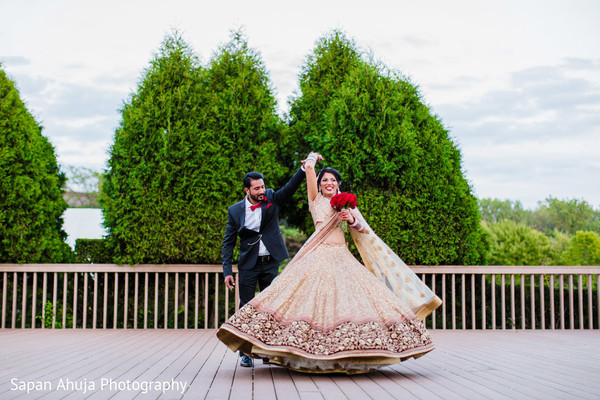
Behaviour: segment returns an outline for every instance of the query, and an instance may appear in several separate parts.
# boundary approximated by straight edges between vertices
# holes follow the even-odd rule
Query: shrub
[[[106,239],[77,239],[75,243],[74,258],[74,263],[112,263],[112,256]]]
[[[557,252],[553,247],[549,238],[542,233],[522,223],[517,223],[507,220],[496,223],[484,223],[483,225],[490,235],[491,241],[491,246],[489,256],[489,265],[551,265],[555,264],[557,257]]]
[[[574,237],[569,242],[561,256],[562,265],[600,265],[600,235],[594,232],[577,231]]]

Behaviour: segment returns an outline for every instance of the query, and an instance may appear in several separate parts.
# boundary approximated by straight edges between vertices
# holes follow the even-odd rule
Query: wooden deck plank
[[[261,365],[257,366],[255,361],[254,376],[254,393],[256,394],[260,394],[260,400],[276,400],[277,398],[275,391],[275,389],[272,372],[272,366],[266,365]],[[258,395],[256,396],[258,399]]]
[[[191,337],[185,330],[183,335],[169,339],[169,345],[159,349],[154,353],[149,361],[141,364],[120,377],[119,380],[129,380],[143,382],[173,382],[177,371],[173,371],[172,367],[181,368],[180,364],[189,361],[189,357],[195,353],[189,348],[204,336],[199,332]],[[136,398],[147,399],[155,399],[162,395],[162,391],[152,390],[142,394],[140,390],[134,390],[130,391],[121,391],[115,394],[111,399],[129,399],[137,394]],[[172,395],[176,394],[177,390],[169,390],[168,393]],[[175,334],[168,331],[164,335],[176,336]],[[179,397],[183,395],[182,391]]]
[[[368,394],[370,398],[375,399],[388,399],[393,398],[391,394],[387,392],[380,386],[375,383],[368,375],[361,374],[359,375],[355,375],[350,377],[352,381],[356,383],[364,392]]]
[[[100,346],[90,353],[88,358],[78,360],[74,358],[71,364],[62,366],[46,377],[52,380],[60,380],[63,376],[73,382],[97,382],[94,393],[88,394],[96,398],[106,398],[110,391],[102,387],[102,380],[118,377],[118,371],[124,373],[133,369],[136,365],[143,364],[147,359],[147,354],[164,345],[160,337],[151,337],[147,335],[128,334],[123,335],[113,332],[110,339],[115,344],[109,347]],[[57,390],[43,399],[74,399],[81,398],[81,390],[74,390],[69,393]],[[144,347],[136,346],[137,342],[144,342]],[[67,364],[70,359],[64,359]]]
[[[217,372],[226,353],[226,352],[230,352],[214,335],[210,340],[214,342],[214,346],[211,346],[209,355],[190,383],[189,389],[184,394],[183,399],[197,400],[198,399],[204,399],[210,390]]]
[[[498,341],[487,343],[484,338],[473,335],[469,341],[452,344],[452,338],[450,338],[450,343],[444,343],[444,348],[452,349],[453,351],[435,354],[430,357],[435,360],[437,357],[442,367],[449,368],[453,371],[460,374],[465,378],[476,384],[481,382],[495,393],[491,393],[491,398],[504,396],[506,398],[521,398],[525,396],[524,391],[529,391],[527,384],[523,389],[517,386],[507,385],[493,374],[488,374],[491,371],[501,368],[505,374],[510,374],[513,369],[517,367],[516,363],[506,366],[499,364],[495,356],[491,356],[482,352],[481,347],[490,346],[498,346]],[[487,374],[485,379],[482,378],[482,374]],[[536,398],[535,393],[532,397],[530,396],[526,398]]]
[[[203,335],[204,342],[201,347],[197,348],[191,359],[181,370],[176,379],[181,382],[188,382],[188,389],[186,393],[191,390],[194,380],[202,369],[204,368],[211,355],[215,350],[218,345],[221,345],[213,331],[206,331],[206,335]],[[166,394],[159,397],[161,400],[174,397],[178,399],[182,397],[170,396]]]
[[[127,385],[127,381],[140,383],[148,381],[143,378],[143,373],[161,363],[165,358],[169,358],[171,354],[177,354],[177,348],[183,345],[183,333],[174,331],[172,332],[151,332],[152,340],[136,343],[135,348],[128,349],[127,353],[120,358],[112,358],[104,364],[104,373],[100,379],[104,379],[106,385],[99,390],[92,398],[96,399],[119,398],[131,398],[136,394],[143,390],[142,388],[130,387]],[[157,397],[158,391],[153,390],[148,391]]]
[[[239,366],[237,354],[225,349],[223,358],[222,358],[213,381],[211,384],[210,389],[206,397],[207,400],[219,400],[228,399],[231,391],[236,370]],[[251,368],[246,368],[246,370],[251,371]]]
[[[97,355],[96,348],[102,348],[104,341],[111,341],[111,333],[101,333],[97,335],[88,331],[78,332],[68,331],[64,332],[58,331],[48,331],[43,337],[42,341],[29,343],[30,348],[39,348],[39,352],[27,351],[34,356],[33,361],[25,364],[20,359],[19,363],[11,364],[13,368],[25,368],[30,372],[18,376],[20,381],[46,381],[55,382],[55,388],[62,383],[68,390],[69,382],[80,382],[84,384],[87,377],[80,379],[80,369],[90,365],[98,367],[98,363],[93,362]],[[123,348],[130,342],[136,340],[140,335],[133,336],[128,340],[127,336],[119,335],[123,340],[122,342],[116,341],[110,347]],[[10,388],[7,384],[0,384],[0,397],[3,397]],[[124,356],[121,352],[120,357]]]
[[[566,343],[558,346],[558,350],[554,351],[548,348],[547,344],[540,346],[532,336],[528,342],[527,337],[520,337],[518,333],[510,341],[503,338],[492,343],[481,343],[477,340],[472,341],[470,347],[453,339],[450,343],[453,349],[461,349],[460,362],[470,360],[482,366],[481,370],[491,375],[486,379],[496,381],[506,388],[511,388],[515,391],[524,392],[532,398],[545,395],[553,397],[566,389],[573,395],[588,397],[594,390],[586,391],[587,383],[591,381],[591,374],[585,364],[576,362],[562,363],[563,358],[577,359],[571,351],[572,346],[568,346],[568,353]],[[555,342],[560,333],[552,334]],[[504,379],[509,379],[510,384],[506,385]],[[526,384],[515,384],[522,380]],[[535,367],[544,364],[544,368]],[[569,364],[569,368],[564,367]]]
[[[284,368],[278,368],[272,367],[271,371],[273,378],[276,396],[277,399],[288,400],[296,400],[300,399],[300,395],[298,392],[290,375],[290,371],[289,371]]]
[[[248,399],[251,400],[253,396],[254,377],[253,368],[245,367],[241,367],[239,364],[239,357],[236,357],[235,362],[235,373],[229,399],[232,400],[244,400]],[[236,354],[228,350],[227,349],[228,354]],[[254,359],[254,363],[261,362]],[[229,362],[224,359],[223,362]]]
[[[459,394],[461,398],[477,400],[482,399],[493,399],[503,398],[496,391],[492,390],[479,382],[469,380],[456,371],[452,371],[433,363],[430,357],[429,363],[421,363],[415,362],[405,366],[414,372],[435,380],[446,388],[446,390]]]
[[[401,385],[396,384],[393,380],[389,379],[390,378],[381,372],[384,370],[380,370],[367,375],[370,379],[387,393],[389,393],[389,397],[383,397],[389,399],[420,399],[418,397]]]
[[[438,349],[417,360],[411,360],[368,374],[358,376],[305,374],[256,361],[253,368],[239,368],[239,358],[218,340],[214,330],[2,330],[0,334],[0,399],[132,399],[238,399],[280,400],[349,399],[497,399],[596,398],[600,390],[600,336],[597,331],[432,331]],[[136,390],[100,389],[100,379],[137,382],[187,382],[185,392],[152,390],[144,394],[140,388]],[[50,389],[30,391],[16,390],[12,379],[21,382],[50,382]],[[68,379],[80,385],[72,390],[57,390],[57,382]],[[95,384],[95,389],[83,393],[80,387],[85,382]]]
[[[372,399],[373,397],[368,394],[368,392],[364,391],[357,383],[352,380],[351,376],[336,376],[330,378],[332,382],[337,386],[347,399],[351,400],[355,400]]]
[[[312,377],[313,381],[318,388],[320,392],[325,399],[338,400],[343,400],[348,398],[344,393],[332,379],[329,375],[316,375]],[[347,379],[347,376],[336,376],[336,381],[341,380]]]

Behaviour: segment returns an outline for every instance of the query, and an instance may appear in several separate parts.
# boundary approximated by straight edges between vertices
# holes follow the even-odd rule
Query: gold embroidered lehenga
[[[441,304],[441,300],[375,235],[356,209],[350,211],[364,224],[362,231],[350,230],[365,265],[361,264],[349,251],[346,244],[329,243],[327,239],[334,232],[341,229],[339,220],[328,199],[320,194],[308,204],[315,223],[323,221],[321,225],[271,285],[233,315],[217,332],[217,336],[232,350],[298,371],[322,373],[326,372],[363,373],[413,357],[417,358],[435,348],[421,320]]]

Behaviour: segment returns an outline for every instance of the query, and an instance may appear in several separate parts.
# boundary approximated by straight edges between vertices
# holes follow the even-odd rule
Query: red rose
[[[337,210],[337,211],[341,211],[341,209],[346,208],[355,208],[357,205],[357,199],[355,195],[350,193],[341,193],[334,195],[330,201],[331,206]]]

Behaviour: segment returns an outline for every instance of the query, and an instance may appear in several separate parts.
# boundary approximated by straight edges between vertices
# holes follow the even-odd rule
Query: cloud
[[[476,98],[459,103],[438,105],[434,109],[449,129],[463,155],[463,167],[469,180],[473,182],[477,196],[519,199],[531,208],[548,195],[571,198],[585,196],[587,200],[595,204],[600,202],[600,196],[597,192],[597,178],[600,174],[600,163],[597,156],[600,152],[600,85],[596,77],[600,75],[600,62],[591,59],[571,58],[556,66],[538,66],[513,72],[504,89],[490,91]]]
[[[48,114],[56,118],[85,118],[115,114],[121,107],[126,93],[110,89],[100,88],[94,85],[68,84],[63,84],[57,88],[53,101],[47,105],[46,109]]]
[[[8,65],[13,66],[22,66],[31,64],[31,60],[25,57],[19,56],[0,56],[0,63],[4,66]]]
[[[416,47],[421,47],[434,45],[437,44],[432,41],[419,36],[413,35],[406,35],[401,38],[403,42]]]
[[[454,134],[466,140],[484,137],[491,142],[502,142],[508,139],[521,138],[543,140],[593,131],[600,125],[600,85],[589,78],[571,76],[574,71],[581,70],[583,65],[589,71],[593,71],[600,75],[600,63],[595,63],[591,60],[570,60],[560,66],[531,68],[513,73],[506,89],[491,91],[476,99],[460,104],[445,104],[436,106],[435,110],[445,122],[453,127]]]

